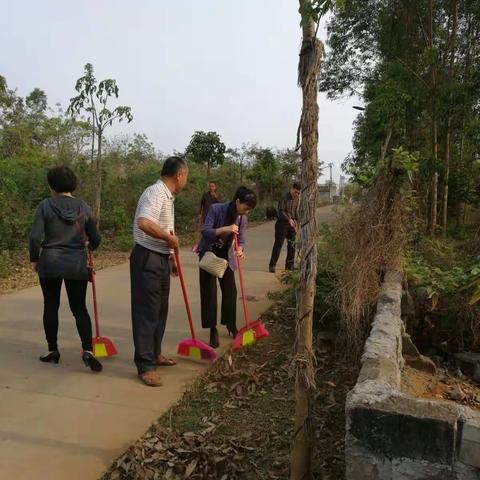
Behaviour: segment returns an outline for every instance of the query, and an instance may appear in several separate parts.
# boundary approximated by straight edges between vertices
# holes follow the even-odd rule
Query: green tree
[[[250,153],[254,159],[248,172],[247,177],[250,181],[254,182],[257,188],[259,196],[259,200],[262,202],[267,199],[272,200],[277,197],[282,186],[282,180],[280,163],[271,149],[255,146],[250,148]]]
[[[46,112],[48,104],[47,97],[44,91],[38,88],[36,88],[25,98],[26,114],[27,119],[33,122],[38,123],[46,118]]]
[[[150,160],[156,159],[157,155],[153,143],[149,141],[149,140],[145,134],[134,133],[133,138],[129,141],[127,146],[129,158],[133,159],[138,162],[144,162]]]
[[[207,179],[210,180],[210,171],[214,166],[222,164],[225,158],[226,147],[217,132],[209,131],[211,132],[195,131],[185,152],[188,158],[195,162],[206,166],[207,172]]]
[[[461,218],[465,196],[452,191],[462,177],[472,178],[471,186],[478,182],[474,165],[479,153],[478,137],[470,127],[479,121],[478,107],[480,100],[480,51],[475,47],[480,41],[480,3],[457,0],[430,0],[426,2],[364,0],[344,0],[344,8],[335,7],[328,25],[329,54],[322,70],[320,88],[333,98],[354,92],[362,97],[366,109],[355,122],[354,151],[343,166],[359,181],[392,156],[393,149],[402,147],[411,152],[419,152],[421,160],[417,183],[419,216],[424,219],[425,230],[435,233],[437,224],[437,210],[442,221],[442,231],[446,235],[449,216]],[[441,202],[437,197],[437,189],[441,195]]]
[[[301,159],[301,155],[293,149],[284,149],[276,152],[276,156],[280,164],[281,177],[283,181],[284,187],[289,187],[292,182],[300,179]]]
[[[92,64],[88,63],[85,66],[85,75],[79,78],[76,83],[75,89],[79,94],[71,98],[67,112],[74,116],[80,114],[83,110],[89,114],[92,131],[92,162],[94,148],[95,134],[97,137],[97,147],[95,167],[95,175],[96,183],[94,205],[94,212],[98,222],[100,215],[102,188],[102,142],[105,129],[115,121],[121,122],[126,119],[129,124],[133,118],[130,107],[126,106],[118,106],[113,109],[109,109],[108,102],[113,97],[118,98],[119,89],[114,79],[106,79],[99,82],[95,78]]]

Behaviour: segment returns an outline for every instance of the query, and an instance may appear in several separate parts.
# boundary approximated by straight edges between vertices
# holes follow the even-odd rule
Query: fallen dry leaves
[[[113,463],[103,480],[157,479],[178,480],[188,479],[195,480],[213,479],[218,480],[255,479],[283,480],[289,477],[289,458],[292,441],[294,409],[293,389],[294,381],[289,375],[293,318],[284,314],[285,309],[274,306],[262,319],[268,326],[271,336],[251,350],[234,353],[228,352],[209,369],[184,396],[181,401],[154,424],[149,431]],[[313,430],[315,450],[314,459],[315,478],[338,480],[344,476],[343,446],[344,442],[344,404],[346,394],[355,381],[355,374],[342,357],[337,357],[329,345],[318,352],[317,377],[318,389],[315,396]]]

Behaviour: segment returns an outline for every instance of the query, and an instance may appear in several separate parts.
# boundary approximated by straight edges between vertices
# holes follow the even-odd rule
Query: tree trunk
[[[101,195],[102,191],[102,133],[101,129],[98,129],[98,135],[97,133],[98,141],[97,156],[96,167],[95,190],[94,210],[94,214],[98,225],[100,222]]]
[[[448,200],[449,188],[450,162],[450,149],[452,114],[451,110],[453,101],[451,91],[454,73],[454,61],[456,44],[456,40],[458,20],[458,1],[454,0],[452,8],[452,13],[453,17],[452,22],[452,27],[450,39],[450,56],[448,74],[448,85],[450,89],[450,94],[447,117],[446,128],[445,153],[444,172],[444,181],[442,221],[442,233],[443,237],[446,237],[448,224]]]
[[[432,165],[434,172],[438,165],[438,133],[436,107],[436,68],[435,63],[432,63],[431,70],[432,91],[431,100],[431,131],[432,153]],[[438,172],[433,173],[432,183],[431,213],[430,220],[429,231],[432,236],[435,232],[437,221],[437,202],[438,180]],[[433,0],[429,0],[429,14],[430,18],[429,25],[429,46],[433,53],[434,45],[434,27]]]
[[[447,127],[445,147],[444,179],[443,201],[442,212],[442,235],[445,239],[447,235],[448,219],[448,200],[449,186],[450,164],[450,146],[451,126],[450,128],[451,120],[450,115],[447,120]]]
[[[292,363],[295,373],[295,398],[296,402],[294,443],[291,454],[291,480],[306,480],[312,478],[311,463],[312,439],[310,433],[310,416],[312,391],[315,387],[312,340],[313,309],[315,294],[317,263],[316,235],[317,173],[318,118],[317,89],[317,80],[324,51],[322,43],[316,39],[314,20],[310,17],[303,22],[303,40],[300,54],[298,83],[303,93],[303,102],[301,126],[302,188],[299,206],[300,234],[300,278],[297,290],[295,355]],[[300,0],[300,6],[303,7],[310,0]]]
[[[94,116],[92,112],[92,133],[91,152],[91,163],[92,167],[94,163],[94,159],[95,141],[95,129]]]
[[[430,226],[429,231],[431,235],[434,235],[435,233],[437,222],[437,214],[438,182],[438,174],[439,173],[435,172],[432,177],[432,188],[431,203],[431,207]]]
[[[381,162],[383,162],[385,160],[388,149],[392,134],[392,128],[388,126],[387,133],[384,143],[382,144],[381,151]]]

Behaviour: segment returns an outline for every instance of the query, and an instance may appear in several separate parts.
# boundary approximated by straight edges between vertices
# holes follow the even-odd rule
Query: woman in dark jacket
[[[245,187],[239,187],[231,202],[213,204],[209,209],[201,229],[202,236],[198,248],[200,260],[207,251],[211,251],[217,256],[228,260],[229,264],[222,279],[218,279],[222,293],[221,324],[226,325],[228,331],[234,338],[237,333],[236,320],[236,313],[237,293],[234,272],[236,268],[236,261],[235,256],[230,254],[233,241],[233,234],[237,232],[240,256],[243,256],[247,219],[246,215],[256,204],[256,196],[253,191]],[[217,328],[217,277],[201,269],[200,271],[201,320],[203,328],[210,328],[210,345],[214,348],[219,347],[219,338]]]
[[[72,196],[77,184],[76,176],[69,167],[61,166],[50,169],[46,177],[53,196],[40,202],[36,210],[30,236],[30,261],[33,269],[38,272],[44,299],[43,321],[49,352],[40,357],[40,361],[58,363],[60,358],[57,342],[58,324],[58,312],[62,282],[65,283],[70,308],[75,318],[83,349],[82,358],[86,366],[95,371],[102,371],[102,365],[92,354],[92,331],[91,320],[85,304],[88,280],[87,257],[84,243],[88,241],[88,248],[95,250],[99,245],[101,240],[90,207],[83,201]]]

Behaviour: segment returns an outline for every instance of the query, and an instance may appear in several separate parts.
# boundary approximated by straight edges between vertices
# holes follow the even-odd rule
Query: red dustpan
[[[95,272],[93,264],[93,259],[91,251],[87,246],[89,269],[89,280],[92,284],[92,290],[94,311],[95,329],[95,335],[92,340],[93,353],[95,357],[107,357],[116,355],[118,353],[112,341],[109,338],[100,336],[99,317],[98,310],[96,293]]]
[[[245,324],[238,332],[233,342],[232,349],[234,351],[238,350],[243,347],[253,345],[258,341],[268,336],[269,334],[263,323],[258,320],[251,322],[249,318],[245,295],[245,291],[243,279],[243,274],[240,257],[238,255],[239,250],[237,234],[234,234],[234,240],[235,252],[237,260],[237,265],[241,290],[243,309],[244,310]]]

